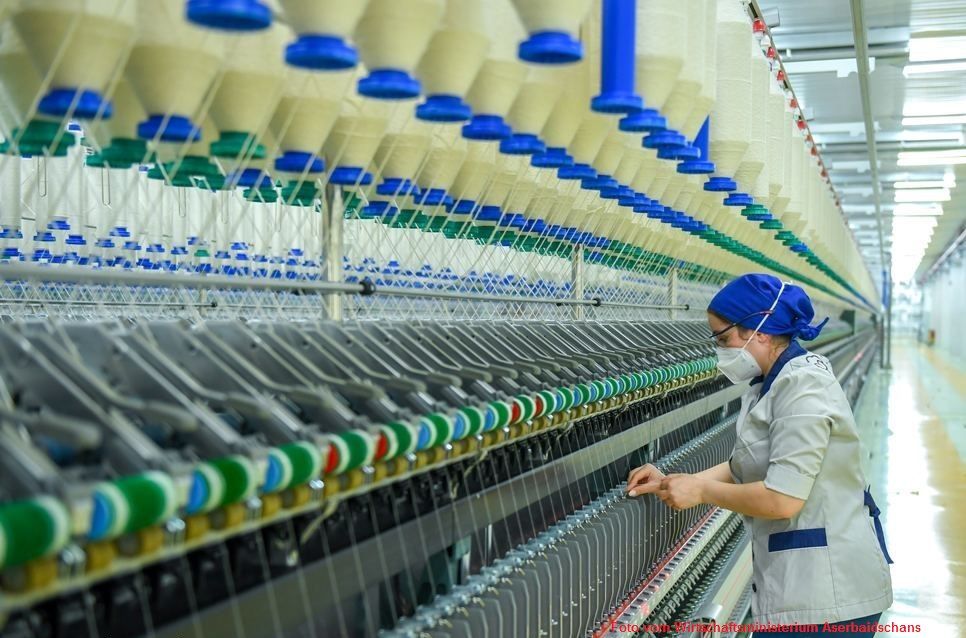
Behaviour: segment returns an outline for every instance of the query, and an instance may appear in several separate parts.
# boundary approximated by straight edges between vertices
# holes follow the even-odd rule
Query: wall
[[[960,247],[957,253],[951,256],[924,286],[921,337],[925,340],[930,329],[935,330],[936,334],[935,346],[966,360],[966,248]]]

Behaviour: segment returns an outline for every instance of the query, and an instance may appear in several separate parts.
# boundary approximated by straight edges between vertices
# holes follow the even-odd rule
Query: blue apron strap
[[[879,518],[880,512],[871,494],[870,486],[864,490],[864,505],[869,508],[870,515],[873,519],[875,532],[882,552],[888,564],[893,564],[894,561],[891,558],[886,547],[882,525]]]

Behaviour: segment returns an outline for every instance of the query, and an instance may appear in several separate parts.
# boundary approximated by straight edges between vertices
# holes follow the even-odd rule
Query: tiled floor
[[[866,454],[865,469],[878,505],[883,512],[888,546],[895,563],[892,570],[895,603],[880,622],[917,623],[922,627],[921,637],[934,638],[966,637],[966,362],[951,359],[947,354],[910,341],[895,341],[892,351],[892,371],[873,370],[855,411]]]

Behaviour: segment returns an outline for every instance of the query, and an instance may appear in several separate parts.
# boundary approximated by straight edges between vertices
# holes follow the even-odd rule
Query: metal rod
[[[342,189],[328,184],[325,189],[324,202],[322,213],[324,224],[325,268],[326,280],[332,283],[343,283],[343,267],[344,243],[343,239],[344,221],[343,217],[344,205]],[[331,295],[328,300],[328,317],[335,321],[341,321],[343,317],[343,298],[339,295]]]
[[[669,281],[669,300],[672,305],[676,305],[678,300],[678,267],[673,267],[670,272]],[[672,321],[677,319],[677,314],[675,310],[671,310],[671,319]]]
[[[218,275],[181,275],[169,273],[136,272],[63,266],[54,267],[28,264],[9,263],[0,265],[0,280],[10,281],[27,280],[37,280],[49,282],[144,286],[176,287],[200,289],[233,288],[252,290],[269,290],[315,292],[321,294],[344,293],[361,293],[366,289],[362,284],[241,278]]]
[[[639,304],[604,301],[598,298],[582,299],[546,297],[531,297],[435,290],[386,288],[373,285],[371,294],[377,295],[477,301],[547,304],[566,306],[621,307],[644,309],[687,310],[691,308],[687,305],[677,305]]]
[[[591,305],[595,305],[605,307],[622,307],[640,309],[678,310],[689,311],[691,306],[688,304],[671,304],[667,305],[653,304],[641,304],[618,302],[599,301],[601,302]]]
[[[27,264],[5,264],[0,267],[0,281],[23,281],[27,280],[68,283],[84,283],[108,285],[155,286],[161,287],[205,289],[236,288],[255,290],[297,291],[301,293],[332,294],[348,294],[445,299],[453,300],[548,304],[564,306],[619,307],[640,309],[689,310],[690,306],[686,304],[674,305],[640,304],[605,301],[598,298],[580,299],[545,297],[531,297],[438,290],[408,289],[376,286],[370,283],[349,283],[236,278],[218,275],[178,275],[174,274],[90,269],[67,266],[50,267]]]
[[[575,247],[572,255],[571,274],[572,292],[573,299],[582,299],[584,296],[584,270],[583,247],[579,245]],[[583,306],[577,306],[574,311],[574,319],[579,321],[584,319]]]
[[[869,83],[869,71],[867,32],[863,17],[862,0],[850,0],[857,67],[864,122],[865,131],[873,190],[873,196],[876,218],[880,264],[883,268],[892,265],[886,261],[884,246],[881,199],[881,187],[879,179],[875,131]]]

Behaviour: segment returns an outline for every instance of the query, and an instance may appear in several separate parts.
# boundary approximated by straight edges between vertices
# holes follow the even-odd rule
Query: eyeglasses
[[[760,311],[752,313],[733,323],[732,323],[725,328],[713,333],[708,338],[715,343],[719,337],[751,318],[757,316],[765,315],[767,316],[773,314],[774,310],[767,310],[765,311]]]

